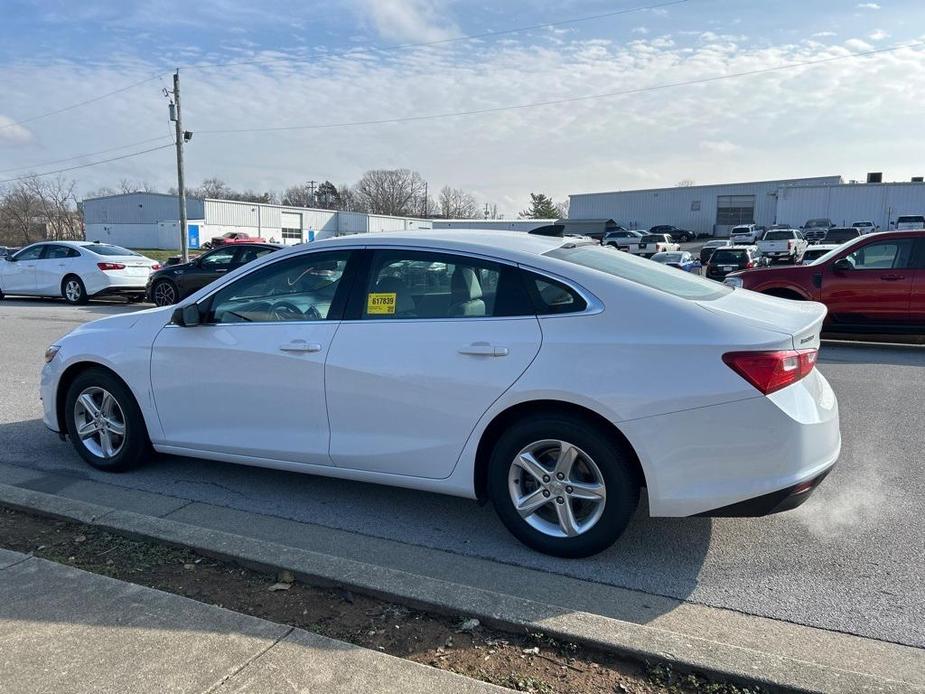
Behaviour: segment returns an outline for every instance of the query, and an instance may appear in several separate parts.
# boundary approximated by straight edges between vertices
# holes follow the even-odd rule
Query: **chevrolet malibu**
[[[836,396],[815,365],[825,307],[743,292],[590,242],[525,234],[458,231],[346,237],[281,250],[231,272],[175,306],[110,317],[84,325],[48,348],[41,386],[45,424],[71,441],[87,464],[117,472],[147,460],[149,451],[373,482],[490,501],[511,533],[533,549],[576,558],[604,550],[623,533],[644,493],[652,516],[752,516],[792,508],[805,500],[838,458],[840,441]],[[660,367],[679,359],[689,366],[685,380]]]

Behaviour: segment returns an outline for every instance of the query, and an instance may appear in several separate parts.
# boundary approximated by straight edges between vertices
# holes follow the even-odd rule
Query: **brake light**
[[[753,269],[755,266],[753,261],[750,261],[745,265],[745,269]]]
[[[126,266],[123,264],[117,263],[101,262],[97,263],[97,267],[102,271],[106,271],[123,270]]]
[[[157,263],[156,263],[151,266],[151,270],[154,271],[161,269],[161,265]]]
[[[735,352],[724,354],[722,358],[725,363],[762,393],[767,395],[797,382],[807,376],[815,368],[818,352],[817,348],[800,350],[743,352]]]

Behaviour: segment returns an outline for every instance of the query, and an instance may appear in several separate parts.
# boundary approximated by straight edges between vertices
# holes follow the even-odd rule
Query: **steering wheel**
[[[323,320],[323,317],[316,307],[312,305],[305,311],[304,316],[307,320],[318,321]]]
[[[270,311],[271,317],[275,320],[279,321],[302,320],[304,316],[301,310],[291,302],[283,301],[273,305]]]

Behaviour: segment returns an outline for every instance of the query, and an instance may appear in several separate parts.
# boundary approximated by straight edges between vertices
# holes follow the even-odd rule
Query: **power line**
[[[94,166],[120,160],[138,156],[163,149],[174,147],[173,142],[160,146],[107,159],[55,170],[12,178],[0,180],[0,184],[13,182],[38,177],[42,177],[46,176]]]
[[[111,152],[151,143],[152,142],[163,140],[166,136],[162,135],[157,137],[118,146],[98,151],[82,154],[60,159],[30,164],[31,165],[13,167],[6,169],[0,169],[0,173],[6,173],[12,171],[16,171],[25,170],[92,157]]]
[[[925,41],[892,47],[852,53],[845,55],[791,63],[777,66],[715,76],[667,83],[630,89],[527,103],[461,111],[436,113],[383,119],[316,124],[268,127],[225,129],[210,129],[198,130],[197,134],[235,134],[257,132],[274,132],[377,125],[460,117],[526,109],[644,93],[686,86],[705,84],[724,80],[777,72],[801,67],[812,66],[855,58],[891,52],[907,48],[919,48],[925,45]]]
[[[530,25],[504,30],[489,31],[423,42],[408,43],[391,46],[372,47],[366,50],[382,52],[392,52],[416,48],[431,47],[459,42],[502,36],[542,29],[597,20],[649,10],[661,9],[686,3],[691,0],[667,0],[659,3],[616,10],[598,14]],[[200,63],[183,66],[183,69],[205,69],[223,67],[272,64],[282,62],[308,62],[311,58],[283,57],[214,63]],[[317,58],[325,58],[353,53],[363,49],[354,48],[319,54]]]
[[[32,122],[65,112],[100,101],[111,96],[122,93],[140,85],[160,78],[160,74],[147,78],[77,103],[51,111],[1,125],[0,130]]]

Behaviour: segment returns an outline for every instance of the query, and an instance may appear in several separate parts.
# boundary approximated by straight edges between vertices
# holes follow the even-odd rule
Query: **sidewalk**
[[[482,693],[507,691],[465,677],[153,589],[130,584],[0,548],[0,688],[8,694],[89,692],[121,694],[158,691],[225,694],[233,692],[285,692],[350,693],[364,691],[404,693],[444,691]]]

